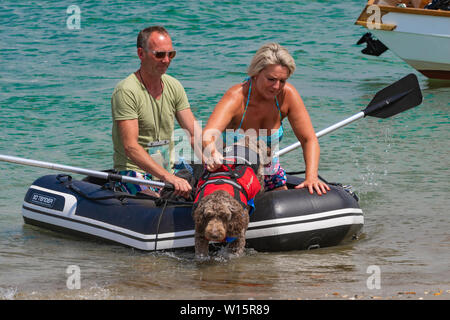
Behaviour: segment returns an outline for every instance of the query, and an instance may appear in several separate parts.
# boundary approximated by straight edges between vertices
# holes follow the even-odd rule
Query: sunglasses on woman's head
[[[174,51],[149,51],[158,59],[162,59],[166,57],[166,55],[170,58],[168,59],[173,59],[175,57],[176,53],[175,49]]]

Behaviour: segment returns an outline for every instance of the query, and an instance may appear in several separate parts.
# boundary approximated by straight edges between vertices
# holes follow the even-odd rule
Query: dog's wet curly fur
[[[209,241],[222,241],[227,237],[236,238],[229,246],[232,253],[236,255],[242,255],[245,245],[245,233],[247,229],[249,221],[248,210],[243,207],[242,204],[235,199],[227,192],[223,190],[219,190],[200,200],[193,216],[195,224],[195,252],[197,257],[208,256],[208,251]]]

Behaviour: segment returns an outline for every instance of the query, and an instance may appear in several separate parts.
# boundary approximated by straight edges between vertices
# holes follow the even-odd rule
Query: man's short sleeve
[[[190,108],[190,106],[187,95],[184,88],[183,88],[181,84],[180,85],[181,88],[180,88],[178,96],[178,100],[175,109],[176,112],[186,109]]]
[[[178,80],[171,76],[165,74],[161,77],[165,85],[164,89],[169,98],[172,103],[172,109],[175,113],[186,109],[190,108],[190,106],[187,95],[183,86]]]
[[[131,90],[119,89],[114,92],[111,99],[111,104],[112,116],[113,120],[126,120],[137,119],[138,117],[137,102],[135,97]]]

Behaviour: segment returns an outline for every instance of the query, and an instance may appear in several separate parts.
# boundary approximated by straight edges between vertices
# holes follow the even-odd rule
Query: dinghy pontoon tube
[[[104,180],[101,184],[80,180],[73,180],[67,175],[47,175],[36,180],[30,187],[25,197],[22,210],[25,223],[67,233],[75,233],[83,236],[99,238],[146,251],[194,247],[194,224],[191,213],[191,205],[182,204],[158,203],[150,199],[122,197],[126,194],[116,192],[104,187]],[[255,199],[256,211],[250,215],[250,222],[246,236],[247,246],[260,251],[279,251],[300,250],[337,245],[342,242],[356,237],[361,231],[364,221],[363,215],[355,195],[338,185],[330,185],[331,190],[324,196],[312,195],[305,189],[292,189],[303,179],[289,175],[288,184],[291,190],[266,192]]]

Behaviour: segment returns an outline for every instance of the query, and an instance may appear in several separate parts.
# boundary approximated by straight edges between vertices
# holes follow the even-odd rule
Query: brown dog
[[[240,255],[244,252],[245,242],[245,233],[247,229],[249,221],[248,209],[244,208],[242,204],[231,196],[227,191],[222,190],[218,190],[201,199],[194,213],[195,229],[195,255],[200,258],[208,256],[209,242],[212,241],[220,242],[225,241],[232,241],[229,245],[231,252],[236,255]]]
[[[195,224],[195,253],[197,258],[208,257],[209,241],[220,242],[229,242],[228,246],[232,254],[239,256],[243,254],[245,247],[245,235],[249,222],[249,201],[264,190],[264,171],[262,158],[267,158],[259,152],[266,149],[257,149],[258,153],[252,153],[258,157],[257,164],[253,165],[245,159],[249,154],[249,143],[233,146],[235,164],[231,166],[224,165],[217,171],[213,173],[205,172],[198,185],[196,195],[193,216]],[[238,158],[244,161],[237,162]],[[227,159],[227,154],[223,157]]]

